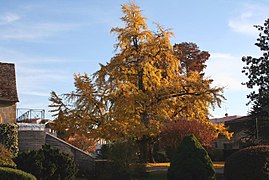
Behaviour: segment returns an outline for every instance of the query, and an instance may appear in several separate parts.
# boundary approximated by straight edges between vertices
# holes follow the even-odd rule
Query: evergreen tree
[[[213,165],[213,163],[210,158],[207,152],[202,146],[198,140],[194,135],[190,135],[185,137],[175,153],[174,157],[168,170],[168,180],[203,180],[211,180],[216,179],[215,175],[215,171]]]
[[[255,135],[258,140],[264,142],[269,140],[269,58],[268,60],[269,54],[269,19],[266,19],[263,26],[259,25],[254,26],[260,31],[259,36],[255,45],[259,48],[262,53],[261,57],[257,58],[249,56],[242,58],[242,61],[246,63],[246,66],[244,67],[242,72],[248,77],[248,80],[244,85],[251,89],[258,89],[251,92],[247,97],[250,99],[249,104],[253,104],[250,114],[252,117],[252,122],[250,122],[250,126],[249,133],[251,135]]]

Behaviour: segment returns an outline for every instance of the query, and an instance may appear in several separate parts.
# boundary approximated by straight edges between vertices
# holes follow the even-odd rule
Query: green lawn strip
[[[147,168],[160,167],[167,167],[167,169],[170,165],[170,163],[147,163],[146,166]],[[213,162],[214,164],[214,168],[216,169],[220,168],[224,168],[224,162]]]
[[[167,178],[167,170],[170,164],[171,163],[150,163],[146,165],[147,169],[148,176],[142,179],[143,180],[166,180]],[[214,166],[218,175],[219,175],[223,174],[224,162],[214,162]]]

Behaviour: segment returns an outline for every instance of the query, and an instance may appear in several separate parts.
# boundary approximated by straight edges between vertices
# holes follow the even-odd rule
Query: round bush
[[[233,154],[226,160],[224,170],[224,175],[226,180],[248,179],[249,180],[265,180],[269,179],[269,146],[254,146],[239,150],[239,151]]]
[[[180,145],[177,150],[173,158],[167,174],[168,180],[190,179],[191,180],[211,180],[216,179],[215,174],[216,176],[215,171],[213,165],[213,163],[210,158],[207,152],[202,146],[198,140],[194,135],[190,135],[185,137]]]
[[[31,174],[25,172],[17,169],[10,168],[4,167],[0,167],[0,178],[2,179],[8,180],[10,179],[15,180],[19,179],[17,180],[36,180],[36,177]]]
[[[61,153],[58,149],[53,149],[46,145],[43,148],[37,151],[32,151],[20,153],[16,159],[15,158],[16,165],[17,163],[17,168],[30,173],[34,175],[39,179],[45,180],[46,179],[70,179],[74,178],[74,177],[77,172],[77,168],[73,159],[66,154]]]
[[[5,146],[1,144],[0,145],[0,166],[3,167],[16,167],[16,165],[13,161],[12,159],[12,155],[11,152],[8,151],[6,147],[5,149]]]

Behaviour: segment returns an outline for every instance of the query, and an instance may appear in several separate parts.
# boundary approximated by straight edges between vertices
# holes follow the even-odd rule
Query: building
[[[250,145],[248,139],[250,138],[247,132],[249,132],[248,131],[250,127],[250,123],[253,119],[249,116],[231,116],[225,115],[225,117],[220,118],[210,119],[210,122],[217,124],[220,123],[224,123],[225,127],[227,127],[229,132],[234,132],[233,137],[229,140],[224,136],[223,135],[219,135],[219,137],[215,140],[213,145],[215,149],[220,153],[218,154],[222,157],[219,159],[223,160],[224,159],[234,152],[239,150]]]
[[[16,84],[15,65],[10,63],[6,63],[0,62],[0,123],[16,122],[16,103],[18,102],[18,98]]]
[[[238,137],[238,135],[239,131],[235,132],[234,131],[234,128],[230,129],[232,128],[227,124],[230,124],[230,122],[234,121],[234,120],[242,118],[241,116],[231,116],[225,115],[225,117],[221,118],[210,119],[210,123],[211,122],[215,124],[219,124],[222,123],[228,128],[229,132],[233,132],[234,132],[234,133],[232,138],[233,139],[229,140],[224,136],[223,135],[219,135],[218,139],[214,141],[214,148],[222,150],[240,149],[239,148],[239,144],[238,144],[240,137]]]

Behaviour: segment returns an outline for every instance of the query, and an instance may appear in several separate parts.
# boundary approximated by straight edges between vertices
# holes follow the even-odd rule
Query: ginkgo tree
[[[141,160],[145,162],[151,161],[151,151],[153,142],[160,132],[162,126],[168,121],[175,119],[180,119],[206,121],[208,120],[208,107],[219,105],[222,99],[222,88],[218,87],[212,87],[212,80],[201,77],[200,71],[192,71],[184,73],[180,57],[175,52],[173,47],[170,42],[170,37],[174,34],[156,23],[156,31],[149,30],[146,22],[146,18],[141,15],[141,11],[139,7],[133,3],[130,3],[122,6],[122,11],[124,15],[121,19],[126,26],[113,28],[111,32],[116,35],[117,39],[115,54],[106,65],[100,64],[100,69],[92,75],[84,74],[75,74],[75,90],[69,93],[58,96],[55,92],[51,92],[51,98],[53,110],[56,116],[55,125],[56,130],[64,131],[67,136],[75,133],[82,134],[92,138],[101,138],[112,141],[116,141],[120,139],[129,139],[137,142],[140,148]],[[181,50],[177,48],[177,53]],[[224,127],[223,131],[227,132]]]

